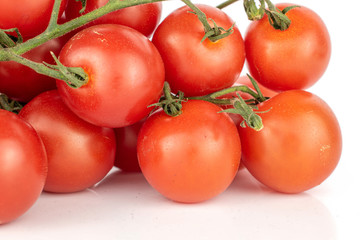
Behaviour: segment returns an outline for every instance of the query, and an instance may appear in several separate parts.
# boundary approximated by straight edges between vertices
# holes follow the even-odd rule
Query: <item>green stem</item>
[[[35,62],[16,54],[10,49],[4,49],[7,53],[8,61],[14,61],[21,64],[33,69],[35,71],[40,74],[46,75],[56,79],[63,80],[73,87],[76,88],[80,87],[88,82],[88,78],[83,69],[79,68],[67,68],[68,70],[68,74],[76,75],[70,78],[65,74],[61,71],[47,67],[49,66],[41,63]],[[69,82],[69,79],[71,79],[71,82]]]
[[[215,92],[209,95],[213,98],[217,98],[219,97],[227,94],[236,92],[241,91],[241,92],[250,94],[253,97],[257,99],[258,97],[259,99],[259,95],[247,86],[245,85],[238,85],[240,86],[235,86],[222,90]]]
[[[10,37],[5,33],[5,31],[0,29],[0,48],[12,47],[16,45],[14,41],[12,41]]]
[[[8,101],[7,96],[1,93],[0,94],[0,109],[4,109],[4,110],[12,112],[12,110],[8,103]]]
[[[184,102],[184,95],[181,91],[176,97],[176,95],[172,95],[171,90],[169,83],[165,81],[163,88],[163,94],[164,96],[160,98],[159,102],[151,105],[147,107],[155,107],[154,110],[158,108],[162,108],[165,113],[170,116],[175,117],[181,114],[182,105],[181,104],[183,100]]]
[[[192,99],[203,100],[211,102],[215,104],[224,105],[232,105],[233,103],[232,99],[220,99],[218,98],[227,94],[233,93],[241,91],[241,92],[249,94],[255,99],[260,102],[264,101],[267,99],[262,99],[260,94],[257,93],[247,86],[245,85],[238,85],[240,86],[235,86],[218,91],[207,95],[202,96],[188,97],[186,98],[188,99]]]
[[[212,28],[208,22],[207,17],[204,12],[203,12],[190,1],[188,0],[181,0],[194,11],[198,18],[204,26],[205,32],[208,32],[212,30]]]
[[[213,42],[215,42],[219,40],[228,36],[233,33],[233,25],[228,29],[226,30],[222,27],[217,25],[214,21],[215,20],[209,19],[213,22],[214,26],[215,27],[211,27],[210,23],[209,25],[208,19],[204,12],[203,12],[194,4],[189,0],[182,0],[186,5],[192,9],[197,16],[200,22],[203,24],[205,33],[203,38],[202,38],[201,42],[203,42],[206,38]]]
[[[219,105],[233,105],[233,108],[228,108],[220,112],[225,112],[230,113],[237,114],[241,115],[244,120],[241,126],[245,127],[245,124],[251,128],[257,131],[262,130],[263,126],[261,117],[257,115],[254,111],[244,100],[238,93],[237,97],[222,99],[218,99],[218,97],[231,93],[241,91],[249,94],[253,96],[257,101],[261,97],[247,86],[242,85],[228,88],[214,93],[203,96],[195,97],[187,97],[186,100],[202,100],[210,102]]]
[[[240,0],[228,0],[224,2],[218,5],[217,4],[217,8],[222,9]]]
[[[257,131],[261,130],[263,126],[261,117],[256,114],[251,106],[250,107],[237,92],[237,97],[223,98],[217,98],[227,94],[241,91],[242,92],[250,94],[254,99],[250,100],[251,101],[257,103],[262,101],[262,95],[260,91],[257,93],[250,89],[248,86],[244,85],[236,86],[221,90],[204,96],[185,97],[181,91],[178,95],[173,95],[171,92],[170,86],[168,82],[165,82],[163,89],[164,96],[160,99],[158,103],[153,104],[148,107],[162,108],[167,115],[172,116],[177,116],[181,114],[182,105],[181,105],[182,101],[193,100],[201,100],[210,102],[219,105],[232,105],[234,108],[229,108],[222,111],[223,112],[239,114],[243,117],[244,121],[241,126],[245,126],[245,124],[250,127]],[[253,83],[255,88],[258,89],[257,84]],[[266,99],[264,97],[264,102]]]
[[[245,101],[242,99],[240,95],[239,94],[237,99],[236,97],[233,104],[234,108],[226,109],[220,112],[224,112],[242,115],[243,121],[240,125],[242,127],[246,127],[246,125],[253,129],[257,131],[260,131],[263,127],[263,125],[261,117],[255,113],[253,109],[247,105]]]
[[[117,10],[128,7],[142,4],[158,2],[167,0],[128,0],[122,1],[114,0],[110,0],[106,5],[70,21],[60,25],[53,22],[46,31],[35,37],[26,41],[26,42],[19,44],[12,48],[15,54],[21,55],[30,50],[52,39],[59,37],[96,19],[104,15]],[[3,60],[0,54],[0,61]]]
[[[256,98],[257,101],[262,102],[266,101],[267,100],[263,95],[260,89],[258,84],[255,80],[251,75],[247,74],[247,75],[255,89],[258,95],[258,98]]]
[[[63,0],[55,0],[53,8],[51,15],[51,16],[47,29],[46,28],[45,32],[51,31],[51,30],[56,28],[58,24],[57,23],[59,15],[60,8],[61,2]]]
[[[0,109],[4,109],[4,110],[18,114],[22,108],[23,106],[18,102],[14,100],[10,100],[5,94],[0,93]]]

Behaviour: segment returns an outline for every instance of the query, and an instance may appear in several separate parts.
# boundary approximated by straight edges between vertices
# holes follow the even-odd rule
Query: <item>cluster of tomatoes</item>
[[[229,16],[214,6],[196,5],[210,19],[209,24],[231,30],[231,35],[219,40],[204,39],[204,26],[187,6],[175,10],[159,24],[163,4],[158,2],[122,9],[106,15],[63,37],[52,40],[22,55],[34,61],[52,63],[49,51],[53,51],[65,67],[82,67],[88,76],[86,85],[74,89],[65,82],[40,75],[16,62],[0,62],[0,92],[15,100],[26,103],[18,115],[0,109],[0,224],[12,221],[28,210],[43,191],[65,193],[80,191],[94,185],[104,178],[114,165],[125,171],[141,171],[151,186],[168,198],[178,202],[201,202],[220,194],[231,184],[242,163],[257,180],[278,192],[293,193],[305,191],[323,182],[337,166],[341,152],[341,131],[335,115],[326,103],[315,95],[304,90],[315,83],[325,71],[330,58],[330,38],[325,26],[317,14],[303,6],[292,9],[287,14],[291,21],[290,28],[284,31],[276,30],[270,25],[266,16],[261,20],[251,23],[244,38]],[[247,77],[240,77],[246,59],[251,74],[259,83],[262,94],[268,98],[254,106],[254,113],[262,118],[263,127],[259,132],[245,125],[241,116],[224,112],[222,107],[210,102],[189,98],[213,93],[238,84],[252,85]],[[27,21],[19,17],[17,4],[9,0],[0,10],[0,29],[17,27],[25,39],[30,39],[43,31],[50,17],[53,1],[26,1],[23,7],[28,15]],[[174,92],[182,91],[185,95],[180,114],[174,118],[161,110],[153,111],[148,106],[157,102],[161,96],[165,80],[169,83]],[[60,22],[65,22],[80,16],[81,1],[62,1]],[[88,0],[84,14],[105,5],[107,0]],[[245,101],[252,96],[239,93]],[[281,10],[288,5],[276,5]]]

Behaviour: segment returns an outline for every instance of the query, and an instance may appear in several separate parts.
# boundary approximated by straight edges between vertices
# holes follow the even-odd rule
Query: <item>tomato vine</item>
[[[263,96],[257,84],[253,78],[249,75],[248,75],[255,89],[255,92],[247,86],[243,85],[235,86],[218,91],[207,95],[201,96],[186,97],[183,92],[180,91],[176,94],[172,94],[170,86],[168,82],[165,82],[163,90],[163,96],[158,103],[153,104],[148,107],[162,108],[167,115],[175,117],[181,114],[182,105],[181,104],[182,102],[190,100],[201,100],[213,103],[217,105],[230,105],[234,107],[232,108],[223,110],[222,112],[232,113],[241,115],[244,120],[241,126],[245,127],[246,125],[254,130],[259,131],[263,128],[261,117],[257,115],[255,110],[257,109],[256,104],[267,100],[267,98]],[[237,97],[227,98],[219,98],[230,93],[235,93],[240,91],[249,94],[253,97],[250,99],[245,101],[238,93]]]

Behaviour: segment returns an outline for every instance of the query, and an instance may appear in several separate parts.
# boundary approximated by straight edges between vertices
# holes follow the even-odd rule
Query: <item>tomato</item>
[[[162,2],[156,2],[158,3],[143,4],[122,9],[116,11],[105,15],[106,16],[101,17],[86,25],[87,26],[98,24],[119,24],[127,26],[133,28],[137,30],[149,38],[153,32],[158,24],[160,20],[162,9]],[[79,12],[82,8],[81,1],[70,1],[65,11],[66,18],[70,20],[97,9],[107,4],[109,0],[87,0],[85,12],[81,14]]]
[[[40,138],[32,127],[21,119],[15,114],[4,110],[0,110],[0,198],[0,224],[9,222],[24,214],[36,201],[40,195],[43,189],[47,172],[47,159],[44,146]]]
[[[213,42],[208,39],[201,41],[205,34],[204,27],[195,14],[190,12],[191,10],[186,6],[176,10],[165,18],[156,30],[153,37],[153,42],[158,49],[164,61],[166,72],[166,79],[174,92],[181,90],[188,96],[204,95],[231,86],[240,74],[244,64],[245,56],[244,42],[238,28],[234,26],[234,32],[229,36],[220,40]],[[214,7],[203,5],[196,6],[205,13],[208,19],[213,19],[218,25],[228,30],[233,25],[233,21],[222,11]],[[213,26],[213,22],[209,20],[210,25]]]
[[[4,0],[1,2],[0,15],[0,29],[5,29],[18,28],[23,37],[33,37],[39,34],[45,30],[49,22],[53,7],[54,3],[54,0],[46,0],[26,1],[22,1]],[[68,0],[62,0],[61,5],[59,16],[61,16],[65,9]]]
[[[322,183],[333,171],[337,165],[341,155],[342,143],[341,131],[337,120],[333,112],[327,104],[317,96],[303,90],[291,90],[280,93],[269,100],[259,104],[259,111],[269,111],[264,113],[259,113],[262,118],[264,127],[261,131],[257,132],[249,128],[238,128],[242,142],[243,156],[242,154],[243,163],[252,175],[261,182],[267,186],[277,191],[287,193],[299,193],[310,189]]]
[[[236,127],[230,118],[226,113],[219,113],[222,109],[216,105],[205,101],[197,100],[190,100],[183,103],[182,113],[176,117],[171,117],[167,115],[162,111],[158,111],[151,115],[145,122],[139,133],[138,140],[138,152],[139,164],[143,174],[149,183],[153,187],[164,196],[175,201],[189,203],[205,201],[223,192],[230,184],[233,180],[237,172],[239,166],[241,154],[241,145],[238,133]]]
[[[43,141],[48,157],[48,174],[45,185],[44,190],[51,192],[74,192],[82,190],[92,186],[101,180],[110,170],[113,166],[114,162],[116,145],[115,135],[113,129],[106,128],[95,126],[77,117],[62,101],[57,91],[53,90],[41,94],[32,100],[21,110],[19,115],[33,126]]]
[[[115,161],[114,165],[120,169],[125,172],[140,172],[141,170],[138,162],[137,153],[137,142],[138,134],[142,126],[146,119],[144,119],[134,124],[126,127],[120,128],[116,128],[115,131],[117,143],[117,147]]]
[[[7,61],[3,62],[0,62],[0,92],[4,93],[10,98],[22,102],[29,102],[32,98],[45,91],[56,89],[56,84],[55,79],[35,72],[34,70],[21,64],[11,61]],[[22,55],[22,56],[38,63],[46,62],[50,64],[55,64],[55,63],[50,53],[51,50],[55,55],[59,54],[61,49],[66,42],[64,38],[58,38],[49,41],[40,46],[29,51]]]
[[[154,45],[143,35],[137,31],[128,27],[112,24],[106,25],[96,25],[88,28],[80,32],[69,40],[60,53],[59,58],[64,65],[70,67],[82,67],[89,76],[88,84],[76,89],[70,87],[63,81],[58,80],[57,84],[59,92],[67,106],[80,117],[89,122],[95,125],[116,128],[127,126],[136,123],[148,115],[151,109],[146,106],[158,101],[161,94],[164,82],[164,66],[160,55]]]
[[[317,82],[326,70],[330,59],[331,51],[331,47],[330,36],[324,23],[316,13],[306,7],[302,6],[291,10],[286,14],[291,21],[290,27],[284,31],[276,30],[270,25],[266,16],[259,21],[255,21],[250,24],[246,33],[245,39],[246,57],[249,70],[252,76],[265,86],[276,91],[282,91],[294,89],[304,89],[308,88]],[[286,8],[290,4],[280,4],[276,6],[280,9]]]

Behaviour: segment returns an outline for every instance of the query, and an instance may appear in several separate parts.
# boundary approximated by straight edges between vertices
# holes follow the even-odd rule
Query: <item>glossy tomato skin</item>
[[[204,27],[195,14],[191,13],[189,8],[185,6],[176,10],[164,19],[156,30],[152,40],[158,49],[164,61],[166,72],[166,79],[170,84],[173,91],[176,92],[180,90],[184,92],[186,96],[203,95],[231,86],[235,82],[243,67],[245,59],[245,52],[243,39],[237,27],[234,25],[234,31],[231,35],[216,42],[212,42],[207,39],[201,43],[204,33]],[[223,12],[217,8],[205,5],[197,5],[207,16],[215,21],[217,25],[227,29],[233,25],[233,21]],[[209,20],[210,26],[214,24]]]
[[[263,121],[264,127],[261,131],[257,132],[249,128],[239,128],[243,152],[242,159],[245,166],[254,177],[267,186],[277,191],[285,193],[299,193],[310,189],[322,183],[333,171],[337,165],[341,155],[342,143],[341,131],[336,117],[328,105],[322,100],[314,94],[301,90],[292,90],[280,93],[269,100],[264,102],[259,105],[259,111],[270,111],[260,114]]]
[[[15,114],[4,110],[0,110],[0,198],[0,225],[14,220],[25,213],[36,201],[40,195],[43,189],[47,172],[47,159],[44,146],[40,138],[32,127],[21,119]]]
[[[0,92],[4,93],[11,99],[22,102],[27,102],[41,93],[49,90],[56,89],[56,82],[53,78],[37,73],[32,69],[24,65],[11,61],[4,62],[0,62]],[[51,50],[57,56],[66,41],[64,38],[57,38],[49,41],[40,46],[29,51],[22,55],[24,57],[39,63],[45,62],[51,64],[55,64],[55,63],[50,53]]]
[[[87,84],[77,89],[70,88],[65,82],[58,80],[57,84],[59,92],[67,106],[81,118],[95,125],[114,128],[124,127],[135,123],[144,118],[151,110],[148,106],[158,101],[161,94],[165,76],[163,63],[161,57],[153,44],[143,35],[137,31],[128,27],[112,24],[98,25],[90,27],[80,32],[70,39],[61,51],[59,58],[64,65],[70,67],[82,67],[89,76],[89,80]]]
[[[141,172],[141,170],[138,162],[137,153],[137,141],[139,132],[142,126],[146,119],[144,119],[136,123],[126,127],[114,129],[115,131],[117,146],[115,161],[114,165],[120,169],[125,172]]]
[[[95,126],[77,117],[62,101],[57,91],[53,90],[41,94],[28,103],[21,111],[19,115],[34,127],[43,141],[47,152],[49,168],[44,190],[51,192],[64,193],[80,191],[92,186],[101,180],[110,170],[113,166],[114,162],[116,145],[115,135],[113,129]]]
[[[1,2],[0,15],[0,29],[5,29],[18,28],[20,32],[23,37],[33,37],[39,34],[45,30],[49,22],[54,4],[54,0],[47,0],[25,1],[21,1],[20,5],[18,1],[8,0],[4,0]],[[65,9],[68,0],[62,0],[60,10],[59,16],[61,16]]]
[[[127,26],[132,28],[140,32],[146,36],[150,37],[154,31],[160,20],[162,11],[162,2],[155,2],[157,3],[143,4],[139,5],[117,10],[117,11],[104,15],[106,16],[101,17],[86,25],[87,27],[98,24],[118,24]],[[86,8],[83,14],[78,13],[82,9],[81,2],[70,1],[65,11],[66,19],[70,20],[97,9],[103,6],[108,3],[108,0],[87,0]]]
[[[270,25],[266,16],[259,21],[252,22],[249,26],[245,36],[245,42],[247,65],[252,76],[265,86],[276,91],[282,91],[294,89],[307,89],[318,81],[325,71],[328,65],[331,54],[331,43],[328,31],[324,23],[316,13],[306,7],[302,6],[291,10],[286,14],[291,21],[290,27],[284,31],[276,30]],[[290,4],[280,4],[276,5],[280,10],[286,7]]]
[[[216,196],[225,190],[233,180],[238,169],[241,155],[241,143],[235,125],[227,114],[223,113],[217,113],[222,109],[211,103],[199,100],[190,100],[183,103],[183,107],[182,114],[176,117],[171,117],[167,115],[162,111],[156,112],[147,119],[140,131],[138,138],[138,157],[140,166],[143,173],[148,182],[159,192],[166,197],[177,202],[191,203],[204,201]]]

